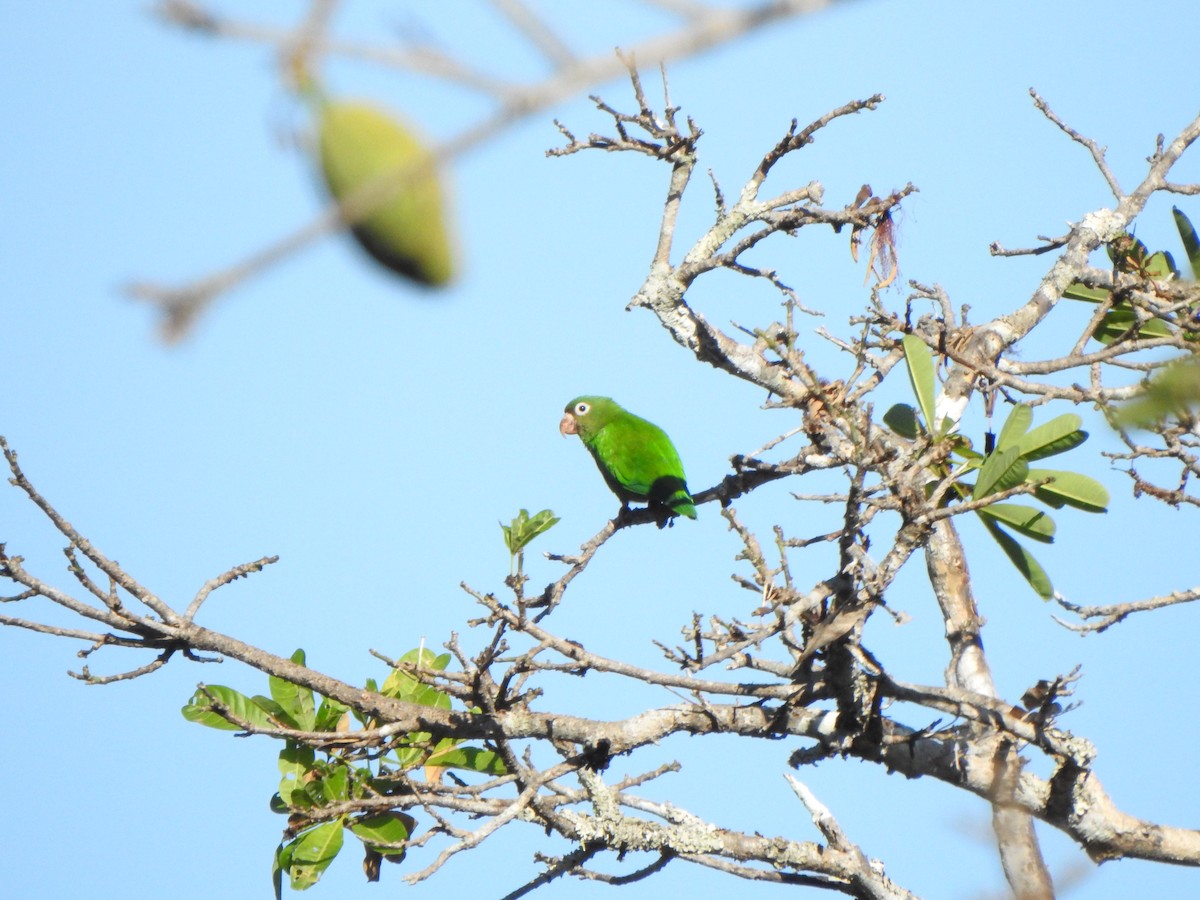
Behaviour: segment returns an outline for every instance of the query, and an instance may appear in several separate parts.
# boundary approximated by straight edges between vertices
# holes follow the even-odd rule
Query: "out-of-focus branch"
[[[536,35],[536,43],[554,59],[555,69],[546,78],[519,86],[426,48],[400,49],[344,42],[331,38],[323,26],[330,12],[320,4],[294,29],[278,29],[227,18],[189,0],[164,0],[156,9],[166,21],[213,36],[254,41],[274,46],[282,58],[291,58],[301,46],[312,57],[346,55],[355,56],[447,81],[491,97],[497,105],[494,111],[431,148],[432,157],[444,166],[519,122],[591,87],[610,80],[625,71],[625,64],[608,53],[581,58],[554,37],[548,25],[534,18],[517,0],[504,0],[504,8],[526,34]],[[131,295],[160,307],[164,315],[162,334],[166,340],[178,340],[185,336],[199,315],[224,293],[346,224],[336,203],[310,222],[248,255],[244,259],[182,285],[166,285],[141,279],[128,288]],[[663,62],[695,55],[791,17],[814,13],[840,0],[766,0],[750,7],[699,7],[684,15],[678,29],[666,35],[628,44],[630,57]]]
[[[493,4],[557,69],[565,68],[576,61],[576,55],[548,23],[527,6],[522,0],[490,0]]]

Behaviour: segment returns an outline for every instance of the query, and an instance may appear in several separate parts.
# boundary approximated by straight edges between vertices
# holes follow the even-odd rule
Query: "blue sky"
[[[162,25],[143,2],[9,4],[0,43],[7,135],[0,143],[0,274],[6,380],[0,425],[36,485],[98,546],[166,600],[183,607],[205,580],[240,562],[279,553],[279,565],[215,594],[200,621],[283,655],[302,645],[314,667],[354,682],[384,674],[367,648],[397,656],[422,641],[436,646],[477,612],[458,582],[498,591],[509,568],[497,521],[549,506],[563,519],[534,549],[569,552],[597,531],[616,506],[581,447],[556,433],[563,403],[579,393],[606,393],[668,429],[698,491],[725,474],[730,454],[750,452],[797,423],[759,407],[761,395],[687,356],[645,311],[624,312],[652,254],[668,172],[648,159],[597,153],[548,160],[556,117],[580,134],[609,126],[583,96],[530,117],[463,157],[451,173],[465,270],[446,295],[426,296],[374,268],[344,236],[328,238],[225,295],[180,346],[159,343],[154,311],[122,292],[133,281],[181,284],[239,260],[318,214],[322,201],[309,160],[296,148],[305,113],[280,84],[275,56],[262,44],[204,39]],[[1171,137],[1196,114],[1194,6],[1182,0],[983,4],[857,0],[670,65],[671,98],[705,130],[700,159],[731,193],[796,116],[803,124],[847,100],[885,93],[881,110],[836,123],[771,175],[776,191],[820,179],[830,206],[848,202],[866,181],[879,193],[914,182],[900,219],[901,277],[940,284],[979,321],[1017,305],[1034,289],[1048,259],[995,260],[987,245],[1027,246],[1112,200],[1089,158],[1032,108],[1032,85],[1068,123],[1099,141],[1126,189],[1137,183],[1159,132]],[[0,633],[0,680],[12,705],[4,731],[10,762],[0,875],[11,896],[130,897],[165,888],[175,897],[266,896],[280,819],[268,811],[277,746],[196,728],[177,713],[200,679],[261,693],[265,678],[233,664],[200,667],[179,660],[147,679],[87,688],[63,674],[81,664],[69,643],[9,629]],[[1062,630],[979,530],[964,529],[997,682],[1008,696],[1082,663],[1081,706],[1064,724],[1099,745],[1098,773],[1119,807],[1154,821],[1196,825],[1195,722],[1186,712],[1195,610],[1176,607],[1085,640]],[[694,610],[746,617],[755,600],[730,582],[739,546],[711,506],[693,524],[620,533],[572,588],[553,625],[598,652],[656,666]],[[980,897],[1003,890],[984,805],[941,785],[903,782],[861,762],[838,762],[798,773],[899,883],[929,898]],[[1108,516],[1061,513],[1058,543],[1037,553],[1062,592],[1079,603],[1112,603],[1196,584],[1195,554],[1179,553],[1195,515],[1130,501],[1128,484],[1097,456],[1113,442],[1085,408],[1092,439],[1068,459],[1107,483],[1115,501]],[[670,742],[622,771],[680,758],[685,770],[647,789],[727,826],[817,839],[782,778],[791,743]],[[444,5],[346,0],[337,33],[378,43],[408,32],[510,79],[538,76],[542,64],[477,1]],[[352,851],[312,891],[322,897],[500,895],[532,877],[541,832],[506,830],[429,882],[407,889],[390,867],[383,887],[365,886]],[[806,233],[759,250],[824,318],[804,327],[842,331],[867,296],[842,236]],[[399,108],[432,136],[448,140],[487,112],[479,98],[363,62],[329,61],[327,87]],[[945,661],[939,615],[915,570],[890,600],[913,618],[903,627],[873,621],[867,643],[899,679],[939,683]],[[1047,856],[1061,881],[1080,878],[1074,897],[1194,895],[1195,872],[1126,861],[1095,868],[1063,836],[1041,828]],[[582,54],[602,53],[661,31],[666,18],[618,2],[560,7],[555,20]],[[69,587],[59,538],[11,488],[0,493],[0,536],[30,569]],[[837,526],[832,512],[789,497],[830,487],[819,480],[760,492],[737,505],[751,525],[815,535]],[[693,303],[715,322],[766,323],[778,315],[777,297],[763,286],[726,274],[697,285]],[[547,702],[615,717],[671,696],[625,694],[592,677],[553,685]],[[621,895],[766,896],[768,891],[677,866]],[[1155,198],[1137,229],[1148,245],[1177,248],[1167,198]],[[680,240],[698,235],[711,217],[711,193],[699,178],[687,199]],[[256,22],[289,24],[307,3],[225,4]],[[1084,311],[1063,310],[1061,330],[1029,346],[1031,359],[1082,324]],[[826,577],[829,560],[819,551],[795,563],[802,581]],[[569,882],[542,889],[543,896],[601,896],[603,887]],[[88,661],[97,673],[144,663],[110,650]],[[813,333],[811,357],[833,377],[843,365]],[[534,551],[527,565],[536,586],[560,571]],[[618,108],[631,106],[625,82],[593,86]],[[1175,181],[1200,181],[1195,154],[1173,173]],[[897,380],[876,404],[906,399],[907,385]],[[731,809],[720,795],[735,788],[749,799]]]

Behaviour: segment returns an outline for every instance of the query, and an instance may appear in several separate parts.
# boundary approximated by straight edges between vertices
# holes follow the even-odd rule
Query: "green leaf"
[[[1155,338],[1171,336],[1171,330],[1162,320],[1153,318],[1145,320],[1139,325],[1138,315],[1126,304],[1119,304],[1109,311],[1093,333],[1093,338],[1106,345],[1128,334],[1140,338]],[[1130,331],[1136,326],[1136,331]]]
[[[1115,267],[1119,270],[1125,272],[1134,272],[1143,266],[1149,254],[1148,248],[1143,242],[1127,232],[1123,232],[1106,244],[1106,250]]]
[[[396,861],[404,857],[405,850],[390,849],[379,845],[398,844],[405,842],[416,826],[416,819],[402,812],[390,811],[384,813],[365,816],[350,820],[348,827],[350,831],[363,841],[367,846]]]
[[[427,749],[423,746],[412,746],[408,747],[398,747],[393,754],[397,768],[403,772],[421,765],[427,755]],[[413,733],[406,736],[413,742],[421,742],[422,737],[427,741],[431,735],[420,733]]]
[[[1055,525],[1052,519],[1042,510],[1017,504],[1003,503],[996,503],[978,511],[979,515],[1004,524],[1021,534],[1044,543],[1053,543],[1055,531]]]
[[[313,767],[315,760],[315,751],[311,748],[289,740],[285,744],[285,748],[279,753],[278,768],[283,777],[279,784],[279,794],[282,802],[289,806],[307,807],[311,804],[308,796],[304,789],[306,775]]]
[[[411,664],[423,668],[444,671],[452,658],[450,653],[437,654],[429,648],[421,647],[410,650],[397,661]]]
[[[507,549],[513,555],[517,554],[513,538],[513,532],[517,525],[515,519],[513,525],[507,526],[502,523],[500,524]]]
[[[503,775],[507,773],[506,767],[499,755],[494,752],[475,747],[455,747],[450,750],[434,753],[424,765],[478,772],[494,775]]]
[[[1042,469],[1031,469],[1027,477],[1029,481],[1038,481],[1049,477],[1055,480],[1035,489],[1034,495],[1040,500],[1055,508],[1061,508],[1065,505],[1088,512],[1106,512],[1110,494],[1101,483],[1090,477],[1076,472]]]
[[[921,432],[921,427],[915,410],[912,406],[905,404],[895,404],[883,415],[883,422],[894,432],[902,437],[915,440]]]
[[[980,469],[972,495],[972,499],[982,499],[1012,487],[1024,481],[1028,470],[1027,464],[1022,458],[1018,447],[1010,447],[1003,450],[997,450],[986,456]]]
[[[1172,213],[1186,253],[1192,273],[1192,278],[1200,281],[1200,238],[1192,224],[1186,215],[1176,207],[1172,207]]]
[[[293,848],[293,843],[281,844],[276,849],[273,860],[272,876],[275,900],[282,900],[282,883],[283,873],[290,868]]]
[[[1003,426],[997,439],[996,449],[1005,449],[1014,445],[1027,432],[1032,421],[1032,408],[1027,404],[1017,404],[1012,409]]]
[[[1145,273],[1155,280],[1163,280],[1176,276],[1178,271],[1171,253],[1164,251],[1160,251],[1151,255],[1145,263]]]
[[[1064,290],[1062,296],[1067,299],[1079,300],[1089,302],[1099,303],[1108,299],[1110,292],[1104,289],[1088,287],[1079,281],[1074,281]]]
[[[291,844],[290,863],[287,867],[292,889],[304,890],[316,883],[341,850],[343,843],[343,831],[342,818],[322,823],[300,834]]]
[[[273,717],[277,726],[282,727],[286,727],[286,719],[283,713],[282,707],[271,698],[256,694],[251,698],[253,702]]]
[[[922,415],[930,433],[936,436],[938,431],[934,418],[935,414],[935,392],[936,386],[933,359],[928,347],[915,335],[908,334],[903,337],[902,342],[911,383]]]
[[[350,709],[346,705],[330,698],[323,698],[317,710],[313,730],[318,731],[335,731],[343,716]]]
[[[984,454],[974,449],[970,440],[962,434],[953,434],[951,438],[953,452],[963,457],[965,459],[977,463],[973,468],[978,468],[985,457]]]
[[[543,509],[530,518],[526,529],[527,537],[526,543],[548,530],[560,521],[559,517],[556,517],[552,511],[548,509]]]
[[[323,806],[335,802],[349,799],[349,769],[345,765],[335,764],[319,766],[319,776],[305,783],[304,788],[308,796],[316,806]]]
[[[992,520],[982,516],[981,520],[1013,564],[1023,576],[1038,595],[1045,601],[1053,597],[1054,591],[1049,578],[1045,571],[1031,554]]]
[[[298,686],[275,676],[269,676],[270,694],[280,708],[282,717],[288,726],[303,731],[313,731],[315,724],[315,709],[313,693],[310,689]],[[303,649],[298,649],[292,654],[291,661],[302,666],[306,666],[305,655]]]
[[[223,706],[238,718],[259,727],[268,728],[276,727],[269,715],[259,704],[234,689],[218,685],[206,686],[207,691]],[[216,729],[236,731],[242,727],[227,720],[212,708],[212,702],[202,690],[197,690],[188,703],[182,707],[181,712],[185,719]]]
[[[1200,357],[1191,356],[1178,359],[1166,366],[1148,382],[1137,397],[1121,408],[1117,415],[1118,424],[1147,427],[1173,416],[1180,416],[1200,406]]]
[[[507,547],[510,553],[514,556],[522,551],[532,540],[552,527],[560,520],[550,509],[543,509],[531,517],[526,509],[521,509],[510,525],[501,525]]]
[[[1052,420],[1037,427],[1021,436],[1016,445],[1023,459],[1031,461],[1066,452],[1087,440],[1088,433],[1079,429],[1082,421],[1078,415],[1071,413],[1058,416]]]
[[[450,698],[437,689],[422,683],[401,669],[396,667],[389,675],[378,691],[387,696],[445,709],[450,708]],[[451,660],[450,654],[437,655],[427,648],[417,648],[403,655],[398,661],[425,670],[443,671]]]

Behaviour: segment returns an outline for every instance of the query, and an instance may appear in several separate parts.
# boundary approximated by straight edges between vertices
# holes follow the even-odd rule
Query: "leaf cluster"
[[[1076,279],[1063,291],[1063,298],[1110,305],[1093,330],[1092,338],[1105,345],[1131,338],[1171,337],[1172,332],[1166,321],[1138,310],[1120,290],[1092,287]],[[1106,246],[1113,268],[1115,286],[1119,274],[1131,275],[1145,282],[1158,282],[1184,279],[1170,251],[1150,252],[1144,243],[1128,232],[1124,232]],[[1193,225],[1182,211],[1173,206],[1173,217],[1187,256],[1193,280],[1200,280],[1200,241]]]
[[[378,880],[381,861],[402,862],[417,820],[393,807],[383,811],[338,811],[375,797],[396,797],[395,806],[404,805],[401,796],[410,793],[406,774],[422,767],[427,781],[438,781],[447,768],[500,776],[506,769],[494,751],[468,746],[453,738],[436,739],[428,732],[410,732],[391,741],[384,752],[366,755],[351,748],[364,731],[351,731],[352,716],[365,731],[379,725],[339,702],[275,676],[269,676],[269,696],[248,696],[228,686],[202,686],[181,710],[186,719],[212,728],[277,735],[285,741],[277,762],[282,779],[270,802],[271,810],[289,817],[284,839],[275,851],[273,873],[276,898],[280,896],[285,872],[293,889],[302,890],[315,884],[342,849],[345,830],[349,830],[364,846],[364,867],[370,880]],[[366,689],[398,700],[449,710],[452,698],[410,674],[418,670],[444,671],[452,656],[420,648],[406,653],[380,686],[367,678]],[[290,657],[295,664],[306,665],[304,651],[299,649]]]
[[[1110,498],[1106,488],[1096,480],[1077,472],[1031,467],[1032,462],[1069,451],[1088,439],[1079,415],[1067,413],[1031,429],[1033,413],[1029,404],[1015,404],[993,445],[980,454],[966,437],[953,431],[956,424],[945,418],[936,423],[936,383],[934,362],[928,347],[914,334],[901,339],[907,367],[919,410],[905,404],[894,405],[884,416],[884,421],[895,433],[910,440],[947,441],[949,446],[949,458],[932,466],[935,476],[925,488],[932,495],[942,481],[950,485],[942,496],[941,506],[969,502],[989,533],[1038,595],[1049,600],[1055,593],[1045,569],[1012,534],[1043,543],[1053,543],[1057,525],[1044,509],[1002,500],[1008,496],[1027,494],[1054,510],[1068,506],[1087,512],[1105,512]]]
[[[545,508],[532,516],[523,507],[509,525],[501,524],[504,540],[511,557],[510,575],[516,577],[522,573],[524,549],[533,539],[547,531],[561,520],[550,510]]]

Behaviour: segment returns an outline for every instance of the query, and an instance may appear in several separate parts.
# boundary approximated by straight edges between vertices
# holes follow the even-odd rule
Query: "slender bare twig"
[[[1063,626],[1081,633],[1104,631],[1135,613],[1149,611],[1179,604],[1193,602],[1200,598],[1200,588],[1192,588],[1150,598],[1107,605],[1084,605],[1071,602],[1060,596],[1056,596],[1056,601],[1067,610],[1080,618],[1081,622],[1070,622],[1056,618]]]
[[[184,613],[184,618],[192,620],[211,592],[238,579],[260,571],[266,566],[278,562],[279,556],[271,556],[261,558],[255,561],[236,566],[217,577],[204,583]]]
[[[1049,106],[1045,99],[1031,87],[1029,93],[1040,112],[1074,141],[1082,145],[1091,154],[1094,164],[1103,176],[1115,198],[1119,201],[1126,196],[1106,160],[1106,148],[1101,146],[1095,141],[1082,135],[1063,121]]]

